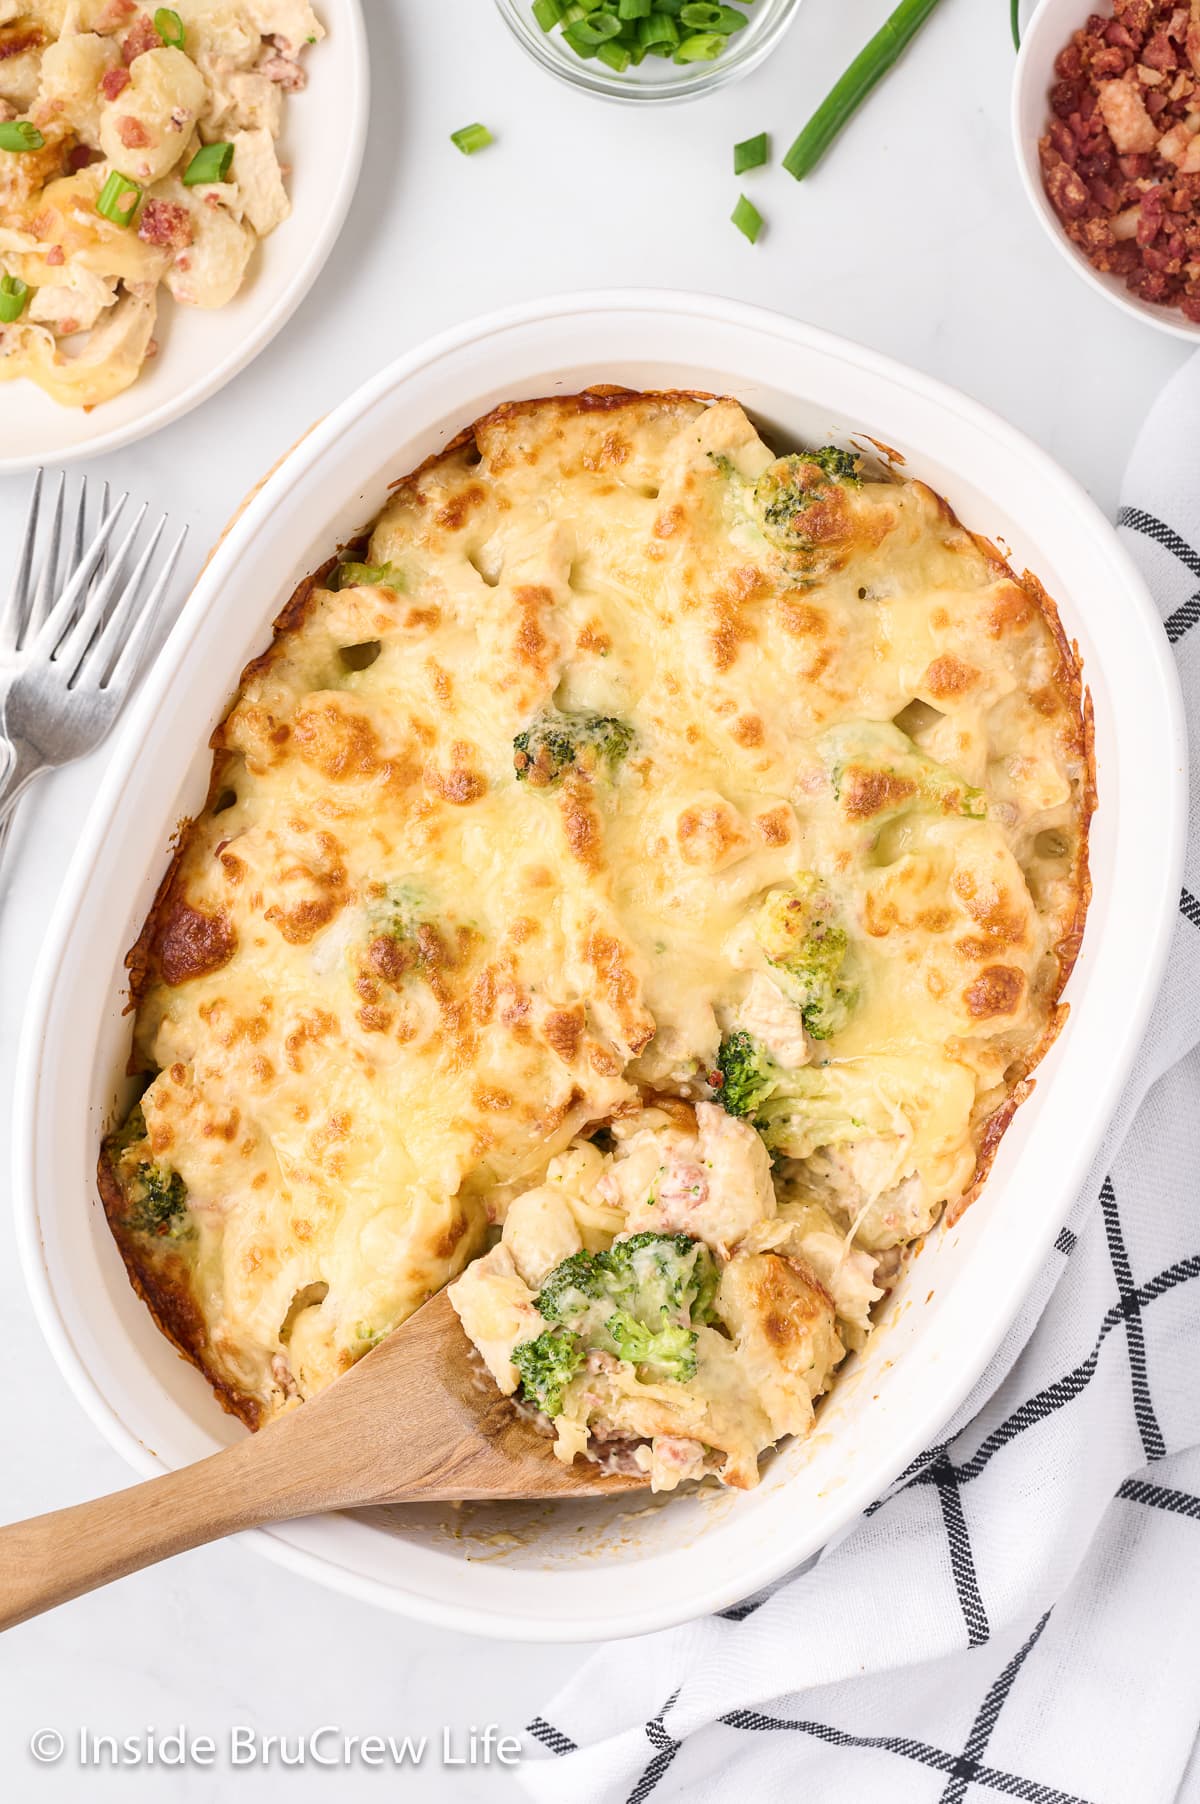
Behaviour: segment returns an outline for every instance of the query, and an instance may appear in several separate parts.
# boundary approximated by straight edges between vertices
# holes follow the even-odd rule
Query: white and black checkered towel
[[[1193,798],[1188,862],[1167,982],[1132,1079],[1095,1167],[1019,1320],[944,1435],[873,1508],[764,1599],[659,1635],[607,1646],[530,1726],[524,1786],[545,1804],[631,1804],[751,1799],[760,1804],[870,1799],[895,1804],[978,1804],[1004,1796],[1037,1804],[1158,1804],[1200,1797],[1200,862],[1200,356],[1174,378],[1154,408],[1129,463],[1119,525],[1154,594],[1180,666],[1191,721]]]

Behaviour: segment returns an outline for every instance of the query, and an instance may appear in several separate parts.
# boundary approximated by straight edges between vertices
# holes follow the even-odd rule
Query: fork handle
[[[0,776],[0,828],[8,819],[24,791],[35,777],[47,767],[45,761],[26,740],[18,738],[7,742],[10,755],[8,765]]]

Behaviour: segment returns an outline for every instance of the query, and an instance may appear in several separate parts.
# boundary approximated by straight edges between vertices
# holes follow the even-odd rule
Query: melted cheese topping
[[[726,1259],[787,1255],[829,1304],[829,1316],[781,1402],[776,1374],[735,1378],[755,1399],[757,1430],[727,1457],[743,1483],[759,1446],[804,1422],[842,1347],[862,1339],[877,1262],[971,1192],[1022,1081],[1052,1033],[1086,898],[1089,748],[1076,665],[1050,605],[922,485],[879,468],[846,482],[768,450],[737,402],[601,392],[500,409],[398,489],[339,588],[305,585],[219,730],[211,804],[187,832],[134,956],[137,1062],[151,1078],[138,1118],[105,1155],[104,1196],[132,1273],[165,1327],[252,1425],[327,1383],[468,1263],[557,1157],[604,1161],[587,1134],[666,1093],[708,1109],[723,1032],[750,1031],[790,1073],[798,1094],[768,1209],[738,1179],[710,1175],[703,1220],[640,1191],[629,1155],[619,1185],[576,1184],[572,1232],[594,1247],[627,1230],[693,1231]],[[845,932],[852,1001],[831,1037],[816,1038],[754,924],[772,894],[816,882]],[[531,754],[545,718],[600,721],[611,755]],[[503,1376],[530,1289],[506,1269],[489,1342]],[[148,1167],[179,1174],[187,1204],[147,1233],[139,1203]],[[533,1212],[519,1268],[537,1285],[569,1233]],[[727,1287],[750,1345],[753,1282]]]
[[[18,320],[0,327],[0,381],[27,377],[63,405],[91,407],[127,389],[151,354],[160,284],[180,303],[206,308],[224,306],[240,288],[256,245],[290,213],[275,144],[283,125],[283,95],[304,86],[301,52],[325,34],[306,0],[181,0],[172,10],[183,23],[183,45],[165,44],[134,0],[0,0],[0,121],[26,120],[43,141],[27,152],[0,149],[0,274],[24,282],[32,292]],[[224,181],[187,185],[182,178],[202,144],[232,144],[232,162]],[[127,181],[118,205],[132,216],[124,225],[99,212],[96,201],[114,173]]]

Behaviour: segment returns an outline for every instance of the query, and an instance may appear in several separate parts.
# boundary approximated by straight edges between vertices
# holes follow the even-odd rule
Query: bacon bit
[[[113,32],[127,21],[136,11],[135,0],[105,0],[105,4],[97,15],[92,29],[100,34]]]
[[[146,148],[153,142],[141,121],[131,116],[123,115],[116,120],[117,131],[123,145],[127,148]]]
[[[79,322],[72,317],[68,317],[62,321],[59,327],[60,336],[70,336],[79,331],[80,327]]]
[[[126,67],[107,69],[100,80],[99,87],[106,100],[115,100],[124,89],[130,85],[131,78]]]
[[[73,147],[68,155],[67,166],[70,173],[77,173],[97,161],[103,160],[102,153],[89,146],[80,144]]]
[[[306,72],[295,62],[282,55],[276,54],[265,57],[256,67],[259,72],[288,92],[298,92],[306,86],[307,80]]]
[[[22,54],[28,50],[41,48],[46,41],[44,32],[37,26],[25,27],[14,25],[10,27],[0,28],[0,63]]]
[[[122,42],[122,56],[126,65],[130,65],[139,56],[150,50],[162,47],[163,41],[147,14],[141,13],[136,18],[129,32]]]
[[[65,261],[65,253],[62,244],[51,245],[46,254],[45,260],[48,265],[55,267],[62,266]]]
[[[138,230],[138,238],[151,245],[182,249],[193,242],[193,224],[187,207],[182,204],[151,198],[144,204]]]

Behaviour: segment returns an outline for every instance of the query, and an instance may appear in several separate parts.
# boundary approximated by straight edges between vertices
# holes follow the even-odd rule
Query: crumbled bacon
[[[135,0],[106,0],[96,17],[92,29],[98,33],[111,33],[125,23],[136,11]]]
[[[96,162],[102,160],[102,153],[88,145],[80,144],[72,147],[68,154],[67,161],[68,170],[72,173],[76,173]]]
[[[1058,54],[1049,99],[1051,116],[1039,146],[1044,187],[1067,235],[1100,271],[1120,276],[1133,294],[1158,304],[1178,307],[1186,317],[1200,324],[1200,130],[1197,79],[1200,74],[1200,0],[1182,6],[1167,0],[1114,0],[1110,18],[1093,12]]]
[[[185,248],[192,243],[193,233],[192,222],[187,208],[181,204],[152,198],[147,200],[143,208],[138,230],[138,237],[147,244],[175,249]]]
[[[140,55],[150,50],[162,47],[163,41],[149,16],[140,12],[122,42],[122,56],[126,65],[130,65]]]
[[[54,244],[46,251],[45,260],[47,265],[56,267],[61,266],[65,263],[65,253],[62,244]]]
[[[259,72],[288,92],[295,92],[305,88],[307,79],[306,73],[298,63],[281,54],[272,54],[263,58],[257,66]]]
[[[116,129],[123,145],[127,148],[146,148],[152,143],[150,135],[140,120],[128,115],[121,115],[116,122]]]
[[[107,100],[115,100],[130,83],[131,78],[125,66],[106,70],[99,82],[101,92]]]

